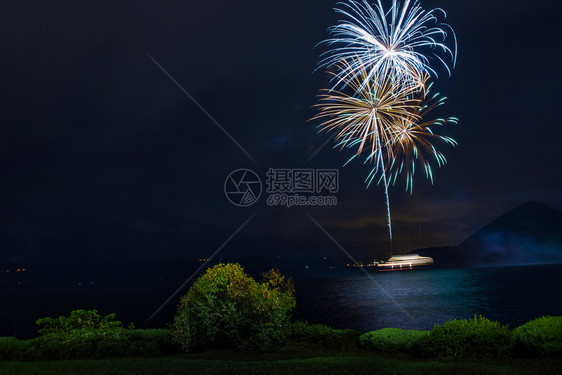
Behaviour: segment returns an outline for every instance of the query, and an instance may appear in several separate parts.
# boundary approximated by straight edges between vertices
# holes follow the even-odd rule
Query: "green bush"
[[[368,332],[360,336],[359,340],[360,345],[366,349],[381,352],[387,352],[392,353],[401,352],[405,353],[414,350],[416,343],[423,337],[428,335],[429,331],[409,330],[405,330],[394,328],[386,328],[384,329]]]
[[[562,356],[562,316],[545,316],[531,321],[513,330],[513,337],[517,355],[522,356]]]
[[[137,331],[140,332],[143,343],[147,341],[154,343],[157,347],[159,352],[166,354],[175,354],[181,352],[180,348],[174,343],[172,342],[172,338],[169,331],[166,329],[146,329]]]
[[[289,330],[289,336],[292,340],[296,341],[300,341],[317,343],[329,336],[336,334],[341,331],[327,326],[323,324],[312,324],[305,321],[299,320],[291,323]]]
[[[503,326],[499,323],[480,316],[476,316],[472,319],[468,320],[452,320],[440,325],[435,326],[428,335],[421,337],[416,346],[420,354],[445,358],[449,357],[464,358],[477,358],[481,357],[498,358],[504,358],[511,355],[513,345],[510,331],[507,326]]]
[[[140,340],[140,336],[134,332],[121,328],[112,328],[108,329],[86,329],[76,330],[66,333],[55,333],[43,335],[31,341],[28,350],[29,354],[35,359],[39,358],[44,359],[62,359],[85,358],[98,358],[110,356],[124,356],[128,354],[128,350],[134,341]]]
[[[96,330],[88,329],[76,330],[70,333],[60,334],[47,334],[30,341],[27,352],[31,359],[64,359],[87,358],[98,358],[114,356],[140,355],[159,354],[155,345],[139,346],[138,342],[147,343],[151,343],[148,341],[143,342],[141,334],[135,331],[118,328]]]
[[[311,324],[305,321],[297,321],[290,324],[289,335],[290,339],[294,341],[298,341],[323,344],[322,345],[327,348],[341,350],[346,350],[358,348],[358,340],[361,333],[357,331],[349,329],[335,329],[322,324]]]
[[[134,330],[130,324],[128,329],[123,327],[121,322],[117,320],[115,313],[104,316],[100,315],[96,310],[76,310],[71,312],[69,316],[61,316],[55,319],[47,317],[38,320],[37,324],[41,326],[39,337],[29,340],[18,340],[14,338],[0,338],[0,359],[31,360],[65,359],[84,358],[97,358],[113,356],[135,356],[158,355],[163,351],[168,352],[173,351],[166,330]]]
[[[42,326],[38,331],[39,335],[58,333],[65,333],[80,329],[105,329],[122,327],[122,323],[116,319],[116,314],[110,314],[106,316],[100,315],[97,310],[75,310],[70,313],[70,317],[62,316],[54,319],[49,317],[42,318],[36,321],[37,325]]]
[[[160,343],[164,343],[170,340],[169,332],[165,329],[146,329],[142,330],[137,330],[140,334],[143,340],[159,342]]]
[[[93,358],[136,356],[155,356],[164,353],[173,353],[174,349],[165,330],[135,330],[120,327],[104,329],[80,329],[69,332],[45,334],[34,339],[26,340],[18,340],[14,338],[0,338],[0,360],[47,360]]]
[[[0,360],[7,360],[12,359],[13,355],[13,354],[17,349],[17,348],[20,344],[20,340],[19,340],[14,337],[0,337]]]
[[[357,349],[359,346],[359,338],[361,334],[360,332],[355,330],[349,329],[342,329],[338,330],[321,341],[321,344],[325,347],[329,349],[344,351]]]
[[[210,269],[194,283],[186,295],[181,298],[177,313],[170,327],[171,338],[186,351],[205,348],[236,347],[242,349],[269,350],[281,345],[286,341],[290,319],[290,314],[295,305],[294,288],[291,280],[286,280],[279,272],[272,270],[262,275],[265,279],[260,284],[246,274],[240,264],[220,264]]]

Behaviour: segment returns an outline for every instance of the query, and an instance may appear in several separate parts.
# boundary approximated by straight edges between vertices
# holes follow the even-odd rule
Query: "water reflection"
[[[406,329],[431,329],[434,325],[456,318],[469,318],[476,314],[481,314],[492,319],[514,326],[543,315],[562,315],[562,303],[558,297],[562,278],[562,265],[543,266],[469,269],[435,269],[401,272],[372,273],[372,275],[394,299],[410,316],[405,315],[367,276],[361,275],[330,279],[309,280],[297,282],[297,304],[296,317],[310,321],[324,323],[340,328],[351,328],[363,331],[391,327]]]

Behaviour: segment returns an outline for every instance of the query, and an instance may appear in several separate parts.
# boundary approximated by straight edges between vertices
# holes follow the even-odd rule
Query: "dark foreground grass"
[[[391,357],[384,358],[380,357],[322,357],[273,361],[228,361],[179,358],[138,358],[91,360],[45,361],[39,362],[0,362],[0,373],[7,375],[69,375],[73,374],[80,375],[100,374],[115,375],[128,374],[149,375],[164,374],[168,375],[193,374],[270,374],[274,375],[299,374],[331,375],[336,374],[474,374],[503,374],[507,375],[530,374],[559,374],[560,366],[543,360],[532,365],[525,363],[455,362],[414,361]]]
[[[77,360],[20,362],[14,361],[0,362],[0,374],[5,375],[112,375],[135,374],[141,375],[224,374],[240,375],[253,374],[283,375],[292,374],[336,375],[341,374],[438,374],[503,374],[508,375],[531,374],[559,374],[562,367],[562,360],[558,358],[545,359],[495,360],[440,361],[419,359],[403,354],[392,355],[366,352],[359,349],[345,352],[326,349],[319,345],[304,343],[295,343],[278,352],[260,354],[230,350],[221,350],[165,357],[149,358],[126,358],[95,360]]]

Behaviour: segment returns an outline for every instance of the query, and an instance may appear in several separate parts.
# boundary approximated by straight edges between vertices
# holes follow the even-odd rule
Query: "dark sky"
[[[337,1],[223,1],[2,1],[0,15],[0,260],[28,261],[110,259],[168,259],[204,257],[212,253],[257,209],[258,213],[225,248],[224,255],[337,255],[339,251],[299,208],[269,208],[263,200],[249,208],[231,206],[223,192],[224,179],[233,169],[251,168],[263,176],[268,168],[341,168],[338,206],[305,209],[355,256],[378,256],[388,251],[383,188],[377,185],[365,190],[366,167],[358,163],[341,167],[350,155],[325,147],[308,165],[304,162],[327,138],[316,131],[317,122],[309,122],[319,89],[328,87],[326,74],[314,71],[323,47],[313,47],[328,36],[326,29],[338,20],[332,9]],[[422,1],[422,5],[444,7],[458,38],[458,62],[450,79],[443,70],[435,85],[449,99],[442,113],[460,118],[460,124],[442,130],[459,142],[458,148],[443,147],[449,164],[435,171],[434,187],[418,175],[412,196],[399,185],[390,190],[395,238],[392,248],[456,245],[498,215],[527,201],[538,201],[562,210],[560,124],[561,9],[560,1]],[[260,164],[253,164],[146,56],[152,55]]]

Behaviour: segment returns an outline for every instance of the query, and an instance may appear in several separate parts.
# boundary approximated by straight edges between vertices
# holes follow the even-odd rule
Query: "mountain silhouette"
[[[562,262],[562,212],[540,203],[533,202],[523,204],[503,214],[469,237],[456,247],[436,248],[423,249],[418,251],[420,254],[434,257],[437,264],[449,266],[488,266],[517,265]]]

